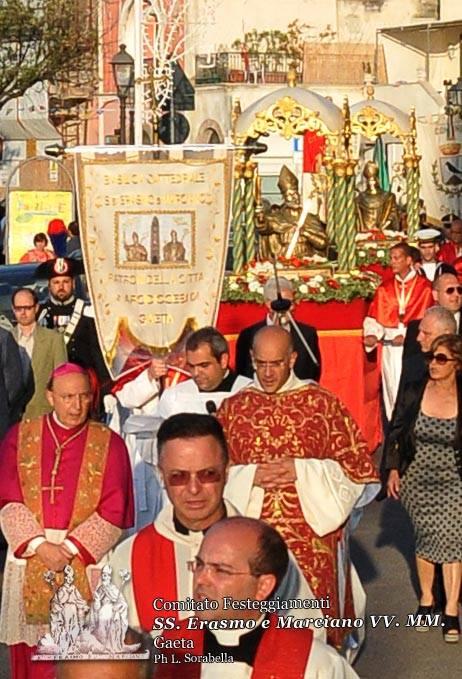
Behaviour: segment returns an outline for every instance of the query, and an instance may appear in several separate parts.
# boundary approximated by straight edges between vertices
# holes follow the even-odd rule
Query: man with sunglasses
[[[211,526],[224,517],[237,515],[237,510],[223,496],[228,470],[228,451],[222,428],[216,418],[209,415],[183,413],[172,416],[162,423],[157,436],[160,469],[170,503],[163,508],[153,523],[119,545],[110,559],[114,574],[119,573],[120,569],[129,569],[132,577],[123,593],[128,602],[130,627],[139,631],[152,632],[154,617],[180,620],[189,617],[191,610],[175,611],[170,602],[186,602],[192,595],[192,577],[187,564],[196,557],[204,535]],[[313,595],[295,562],[291,561],[289,572],[277,594],[283,599],[298,597],[312,599]],[[319,609],[309,610],[309,617],[322,617]],[[154,634],[160,634],[161,626],[154,629]],[[153,609],[153,601],[157,602]]]
[[[40,326],[36,321],[39,310],[39,304],[37,296],[34,290],[29,288],[19,288],[12,294],[11,303],[17,324],[12,333],[18,344],[21,357],[23,380],[26,386],[24,394],[23,405],[25,407],[24,416],[30,418],[38,417],[52,411],[52,407],[46,397],[46,388],[50,375],[57,366],[66,362],[67,358],[66,350],[62,335],[55,331]]]
[[[455,271],[451,266],[444,264],[440,264],[432,285],[432,294],[435,305],[438,305],[452,313],[456,322],[456,328],[454,332],[461,334],[462,327],[460,320],[460,310],[462,306],[462,285],[460,284]],[[403,353],[403,361],[407,359],[411,356],[420,353],[421,347],[418,339],[420,320],[413,320],[408,323],[404,344]]]
[[[240,517],[231,517],[220,521],[210,528],[203,540],[198,554],[192,563],[194,600],[198,602],[212,601],[218,603],[215,609],[206,608],[190,614],[190,619],[179,624],[180,629],[166,630],[157,642],[157,648],[165,648],[180,637],[186,641],[170,655],[170,663],[158,665],[156,677],[164,679],[187,676],[204,677],[219,676],[223,679],[244,679],[251,676],[278,679],[317,679],[352,679],[358,676],[342,657],[320,640],[313,638],[313,630],[305,628],[295,629],[289,627],[291,615],[280,618],[271,611],[269,600],[287,570],[289,559],[287,547],[277,531],[263,521]]]
[[[365,596],[352,564],[340,570],[338,565],[349,561],[342,549],[348,539],[345,526],[354,507],[367,503],[377,492],[377,478],[365,441],[352,417],[336,397],[313,381],[299,380],[292,371],[296,357],[289,333],[277,325],[262,328],[254,337],[252,355],[256,377],[252,385],[224,401],[217,416],[223,426],[230,451],[231,467],[226,492],[227,496],[243,515],[259,517],[268,522],[279,531],[296,558],[309,584],[318,598],[330,597],[329,615],[336,617],[362,617]],[[339,648],[345,643],[349,630],[327,630],[328,641]],[[347,596],[341,594],[345,581]]]

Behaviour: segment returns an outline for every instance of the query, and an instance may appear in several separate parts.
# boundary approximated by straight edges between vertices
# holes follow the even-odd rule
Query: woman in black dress
[[[402,402],[402,407],[395,411],[385,446],[385,465],[389,472],[387,487],[388,496],[401,500],[412,521],[416,539],[416,563],[421,592],[418,613],[424,615],[432,613],[433,601],[432,589],[436,563],[441,563],[446,600],[443,631],[445,642],[458,642],[460,634],[458,607],[462,570],[462,445],[462,338],[457,335],[442,335],[433,342],[430,353],[426,356],[428,364],[428,376],[408,385],[408,392]],[[418,629],[429,629],[422,626]]]

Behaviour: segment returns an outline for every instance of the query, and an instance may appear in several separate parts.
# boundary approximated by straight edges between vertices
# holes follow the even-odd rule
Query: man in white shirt
[[[435,271],[438,264],[438,260],[437,256],[440,249],[441,232],[436,229],[428,227],[419,229],[416,233],[417,245],[422,259],[420,267],[424,272],[428,280],[433,281],[435,277]]]

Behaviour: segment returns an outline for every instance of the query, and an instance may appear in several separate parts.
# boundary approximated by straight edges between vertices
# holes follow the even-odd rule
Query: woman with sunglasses
[[[414,528],[416,543],[416,564],[421,593],[417,614],[424,616],[432,613],[434,604],[432,590],[436,563],[442,564],[446,603],[443,619],[443,635],[446,642],[458,642],[460,635],[458,608],[462,569],[462,524],[460,517],[462,500],[462,337],[446,334],[435,339],[426,358],[429,372],[424,379],[409,385],[407,396],[399,412],[395,412],[385,446],[385,466],[389,471],[387,496],[401,500],[411,519]],[[430,627],[419,624],[418,631],[426,631]]]

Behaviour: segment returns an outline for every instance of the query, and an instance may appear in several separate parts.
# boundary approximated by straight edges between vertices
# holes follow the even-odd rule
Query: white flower
[[[311,282],[316,281],[314,282],[321,283],[322,283],[324,279],[323,278],[320,274],[316,274],[311,280]]]
[[[385,255],[385,251],[382,249],[378,250],[377,249],[376,255],[379,257],[384,257]]]
[[[299,285],[298,290],[300,293],[304,294],[308,293],[308,287],[305,283],[301,283],[303,284]]]
[[[322,293],[326,292],[326,288],[324,286],[320,286],[319,291]]]
[[[310,278],[310,287],[313,287],[318,288],[320,284],[316,279],[316,276],[312,278]],[[322,279],[321,280],[322,282]]]
[[[366,254],[363,250],[359,250],[361,251],[358,251],[358,256],[361,257],[365,257],[366,255]]]
[[[263,289],[260,283],[256,280],[253,280],[249,282],[249,290],[252,292],[262,292]]]
[[[229,289],[232,290],[238,290],[239,288],[239,286],[237,282],[236,281],[232,281],[229,285]]]

